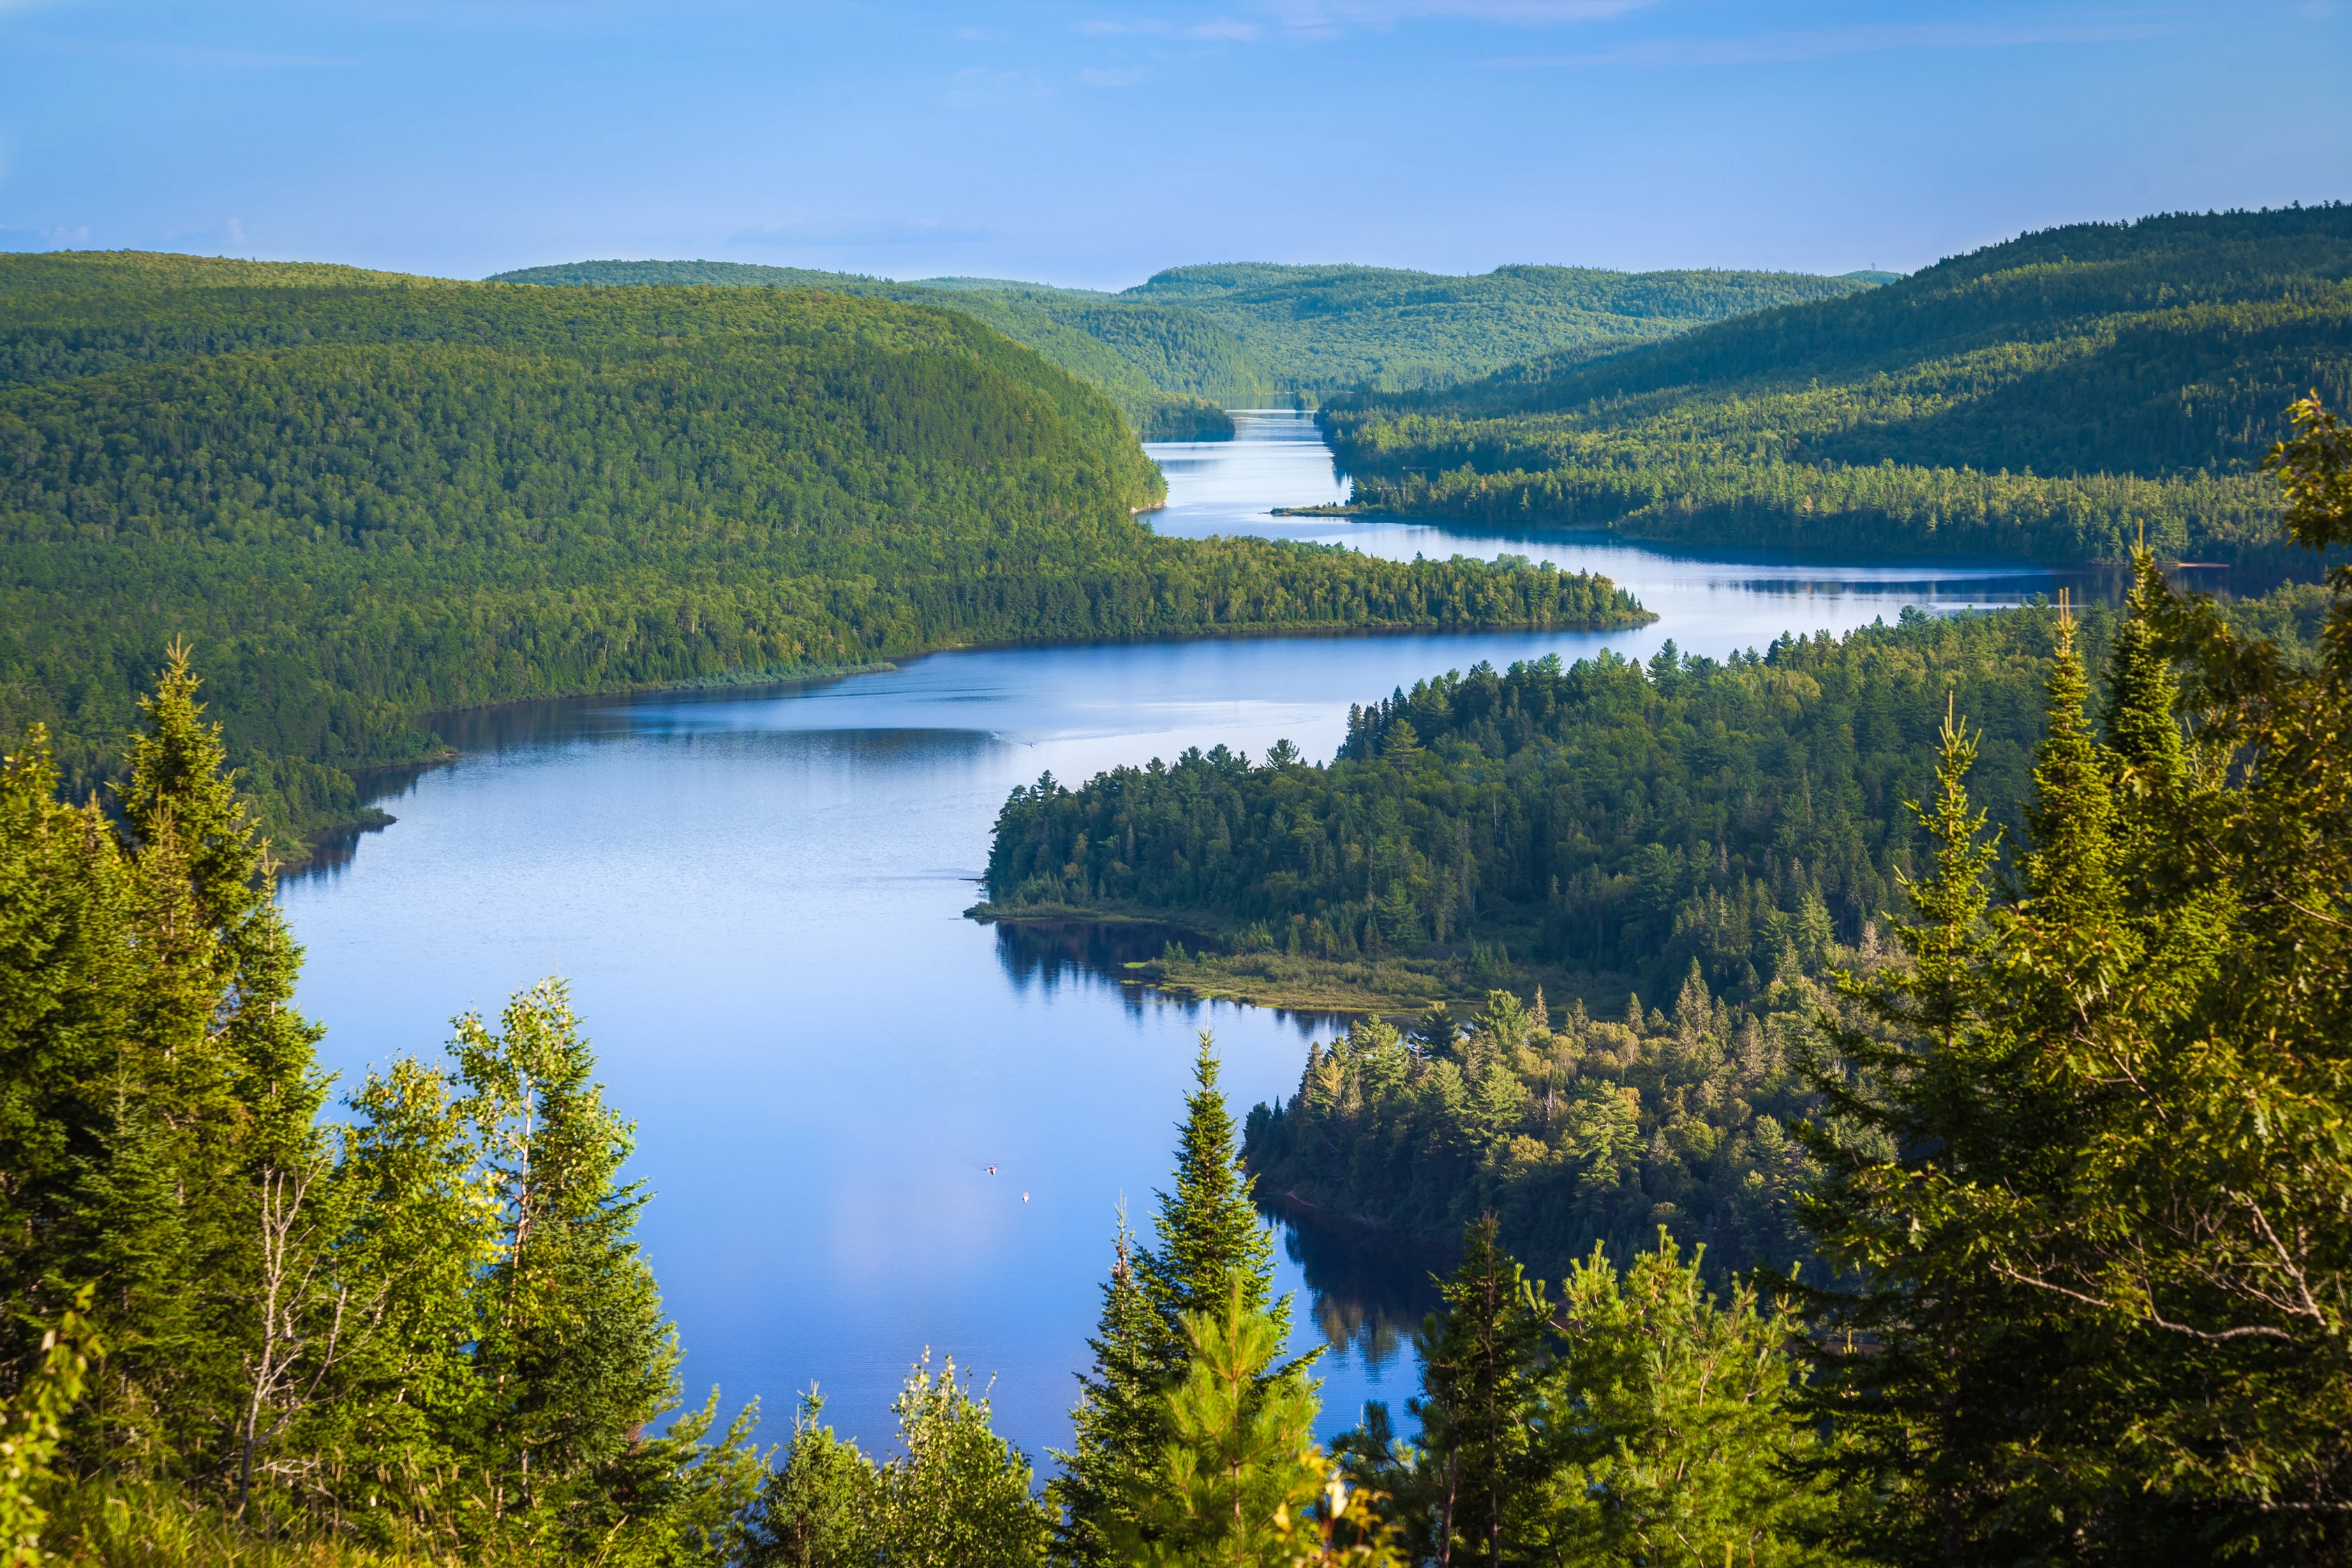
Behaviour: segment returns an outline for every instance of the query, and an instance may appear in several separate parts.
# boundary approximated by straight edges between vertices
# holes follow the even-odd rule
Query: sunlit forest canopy
[[[2273,494],[2252,471],[2284,430],[2281,409],[2309,390],[2340,402],[2352,386],[2352,206],[2178,215],[2047,230],[1951,259],[1878,289],[1757,313],[1601,361],[1576,350],[1538,358],[1454,389],[1347,400],[1328,419],[1366,503],[1433,516],[1616,525],[1649,537],[1689,541],[2120,559],[2140,528],[2170,558],[2285,562]]]
[[[833,294],[745,288],[549,289],[413,278],[341,268],[121,254],[0,259],[0,727],[47,720],[74,789],[111,772],[132,699],[174,634],[194,639],[233,753],[278,833],[352,818],[352,769],[434,756],[429,712],[529,697],[820,671],[969,641],[1200,632],[1243,624],[1582,623],[1634,614],[1631,602],[1594,580],[1465,563],[1402,564],[1255,541],[1164,541],[1132,515],[1161,497],[1161,478],[1105,396],[964,313]]]

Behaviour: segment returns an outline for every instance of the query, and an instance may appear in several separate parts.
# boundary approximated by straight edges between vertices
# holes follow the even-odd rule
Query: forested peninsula
[[[1349,1130],[1260,1116],[1250,1148],[1272,1191],[1443,1243],[1482,1210],[1500,1213],[1503,1240],[1539,1271],[1557,1273],[1597,1241],[1636,1250],[1661,1223],[1720,1271],[1807,1257],[1793,1202],[1807,1177],[1789,1132],[1815,1102],[1795,1069],[1818,1017],[1842,1008],[1826,977],[1837,968],[1872,975],[1895,959],[1886,927],[1929,842],[1907,804],[1934,793],[1937,737],[1955,711],[1969,716],[1972,799],[2015,844],[2024,841],[2049,666],[2060,632],[2095,671],[2106,664],[2121,622],[2103,605],[2066,618],[2053,606],[1942,618],[1917,612],[1839,638],[1791,636],[1720,663],[1664,649],[1644,666],[1607,654],[1564,667],[1558,659],[1444,674],[1351,712],[1349,737],[1331,764],[1308,765],[1285,742],[1259,763],[1221,747],[1105,773],[1073,789],[1048,778],[1013,792],[998,817],[982,919],[1147,916],[1200,929],[1199,952],[1176,946],[1136,975],[1188,993],[1370,1015],[1307,1065],[1300,1106],[1348,1099]],[[2228,608],[2228,620],[2301,664],[2313,661],[2328,596],[2303,585]]]
[[[567,286],[700,285],[818,288],[928,303],[971,314],[1109,393],[1148,440],[1230,436],[1229,407],[1315,400],[1342,390],[1421,387],[1459,382],[1538,354],[1601,354],[1770,305],[1839,297],[1870,287],[1866,280],[1781,273],[1705,270],[1627,274],[1591,268],[1510,266],[1481,276],[1457,277],[1372,267],[1242,264],[1175,267],[1117,294],[988,278],[943,277],[907,282],[723,261],[612,261],[569,263],[497,274],[495,280]]]
[[[1006,640],[1207,634],[1268,627],[1623,624],[1642,612],[1605,580],[1469,561],[1390,563],[1347,551],[1239,539],[1162,540],[1134,516],[1163,495],[1160,476],[1103,394],[962,313],[870,298],[761,288],[561,289],[453,282],[327,267],[123,254],[0,257],[0,728],[46,722],[68,789],[80,793],[120,768],[119,740],[174,636],[195,643],[230,749],[282,854],[299,854],[304,834],[362,818],[351,771],[439,756],[430,714],[529,697],[815,674],[926,650]]]
[[[1538,358],[1455,388],[1336,399],[1323,418],[1367,507],[1492,523],[1601,527],[1688,545],[2123,561],[2140,531],[2167,559],[2244,564],[2309,574],[2312,563],[2278,541],[2275,494],[2254,469],[2284,430],[2280,411],[2310,390],[2339,404],[2352,390],[2352,205],[2169,216],[2032,233],[1851,297],[1786,305],[1597,361],[1581,350]]]

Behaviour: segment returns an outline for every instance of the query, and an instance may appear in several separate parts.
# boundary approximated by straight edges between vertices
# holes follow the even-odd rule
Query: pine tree
[[[2172,654],[2157,622],[2171,595],[2155,553],[2142,546],[2133,552],[2133,585],[2108,657],[2106,698],[2101,716],[2106,743],[2124,766],[2126,789],[2137,793],[2174,791],[2186,783],[2189,766],[2179,719],[2179,686]]]
[[[476,1472],[489,1490],[492,1516],[534,1535],[557,1538],[595,1522],[594,1475],[675,1397],[677,1349],[662,1318],[655,1284],[631,1234],[646,1194],[617,1174],[632,1145],[631,1128],[604,1103],[590,1051],[562,982],[549,979],[511,998],[494,1034],[478,1014],[459,1018],[453,1050],[498,1214],[498,1259],[480,1277],[476,1313],[477,1374],[485,1384],[486,1426]]]
[[[1286,1568],[1296,1560],[1293,1515],[1310,1508],[1322,1488],[1311,1433],[1318,1405],[1314,1384],[1274,1368],[1287,1335],[1274,1315],[1250,1306],[1244,1277],[1233,1272],[1221,1310],[1188,1312],[1181,1324],[1188,1354],[1182,1376],[1164,1398],[1166,1439],[1145,1481],[1136,1523],[1119,1533],[1120,1561],[1204,1568]]]
[[[1460,1029],[1449,1005],[1441,998],[1430,1005],[1413,1024],[1412,1036],[1420,1052],[1432,1060],[1445,1060],[1453,1057]]]
[[[1901,883],[1916,913],[1895,931],[1908,967],[1841,987],[1873,1027],[1822,1020],[1832,1055],[1812,1053],[1802,1066],[1826,1113],[1799,1131],[1824,1174],[1801,1207],[1825,1258],[1850,1283],[1801,1292],[1832,1333],[1818,1341],[1807,1408],[1840,1425],[1842,1444],[1811,1463],[1831,1485],[1880,1488],[1878,1505],[1840,1521],[1846,1542],[1894,1562],[1975,1561],[1971,1543],[1996,1531],[2012,1480],[2002,1458],[2036,1406],[2016,1392],[2034,1381],[2032,1348],[2003,1336],[2010,1295],[1979,1260],[1973,1197],[2009,1175],[2019,1064],[2013,1044],[1986,1020],[2002,1005],[1991,974],[1987,873],[1996,851],[1980,841],[1985,818],[1969,805],[1965,780],[1978,747],[1957,717],[1948,716],[1939,737],[1938,793],[1932,810],[1913,807],[1933,846],[1930,874]]]
[[[1115,1521],[1133,1522],[1139,1479],[1156,1457],[1163,1434],[1160,1383],[1165,1359],[1160,1342],[1165,1326],[1147,1298],[1134,1265],[1132,1237],[1121,1205],[1111,1275],[1103,1288],[1103,1305],[1097,1333],[1087,1343],[1094,1357],[1092,1371],[1080,1374],[1081,1396],[1073,1411],[1074,1449],[1055,1455],[1063,1469],[1047,1486],[1048,1500],[1059,1511],[1055,1554],[1062,1562],[1090,1564],[1110,1563]]]
[[[782,1462],[769,1473],[752,1513],[742,1561],[747,1568],[865,1568],[873,1562],[870,1521],[880,1480],[875,1466],[852,1442],[839,1439],[831,1427],[818,1425],[824,1402],[813,1385],[795,1416],[794,1434]]]
[[[1440,1289],[1444,1305],[1423,1327],[1423,1397],[1412,1405],[1423,1426],[1422,1446],[1430,1455],[1431,1470],[1422,1481],[1435,1562],[1499,1568],[1507,1562],[1532,1561],[1527,1507],[1548,1460],[1540,1447],[1538,1382],[1550,1312],[1540,1282],[1528,1282],[1520,1267],[1496,1245],[1497,1221],[1490,1213],[1465,1227],[1463,1261]]]
[[[1187,1097],[1187,1118],[1180,1131],[1174,1192],[1160,1192],[1155,1246],[1138,1252],[1137,1268],[1144,1295],[1161,1322],[1156,1348],[1164,1374],[1173,1376],[1185,1360],[1183,1322],[1190,1313],[1220,1312],[1230,1287],[1238,1281],[1247,1310],[1266,1312],[1286,1339],[1289,1327],[1289,1299],[1273,1300],[1273,1239],[1250,1201],[1253,1180],[1240,1166],[1236,1126],[1220,1089],[1213,1038],[1205,1030],[1200,1036],[1193,1090]]]
[[[1795,1479],[1820,1447],[1815,1428],[1796,1420],[1790,1347],[1804,1338],[1804,1324],[1790,1311],[1765,1309],[1750,1285],[1717,1301],[1702,1285],[1699,1258],[1685,1261],[1670,1236],[1661,1230],[1656,1249],[1641,1252],[1621,1275],[1600,1248],[1570,1273],[1558,1312],[1562,1338],[1538,1385],[1549,1465],[1517,1501],[1523,1522],[1510,1542],[1520,1561],[1597,1568],[1633,1563],[1663,1568],[1711,1568],[1727,1562],[1771,1568],[1836,1563],[1816,1542],[1832,1516],[1833,1496],[1820,1483]]]
[[[1131,1249],[1123,1220],[1089,1374],[1081,1375],[1082,1396],[1074,1415],[1078,1444],[1052,1495],[1066,1511],[1057,1536],[1057,1552],[1066,1562],[1102,1563],[1109,1542],[1130,1542],[1151,1529],[1143,1521],[1153,1504],[1146,1478],[1157,1472],[1170,1433],[1166,1395],[1186,1374],[1194,1354],[1188,1325],[1203,1313],[1214,1315],[1235,1291],[1246,1313],[1264,1315],[1283,1343],[1289,1333],[1289,1298],[1274,1299],[1272,1237],[1250,1201],[1252,1180],[1240,1166],[1235,1125],[1220,1089],[1213,1038],[1203,1030],[1177,1148],[1174,1191],[1159,1193],[1156,1247]],[[1312,1352],[1264,1375],[1269,1398],[1277,1381],[1297,1391]]]

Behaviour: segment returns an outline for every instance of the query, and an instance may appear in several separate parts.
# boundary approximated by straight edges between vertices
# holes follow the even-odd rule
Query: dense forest
[[[1631,274],[1580,267],[1510,266],[1480,276],[1456,277],[1368,267],[1237,264],[1179,267],[1157,274],[1120,298],[1180,305],[1211,318],[1238,340],[1276,387],[1319,395],[1360,388],[1393,389],[1444,385],[1540,355],[1588,356],[1666,338],[1698,325],[1791,302],[1841,298],[1870,287],[1857,279],[1753,271],[1696,270]]]
[[[1234,434],[1227,408],[1261,405],[1276,395],[1239,345],[1209,317],[1181,308],[1130,300],[1101,292],[988,279],[932,279],[912,282],[744,263],[593,261],[520,269],[496,275],[488,281],[569,287],[687,286],[818,289],[937,306],[971,316],[1107,393],[1145,440],[1220,439]]]
[[[1103,396],[961,313],[833,295],[738,288],[565,290],[441,282],[339,268],[126,254],[0,259],[0,726],[44,720],[76,792],[118,768],[117,740],[173,636],[196,639],[233,753],[283,851],[302,833],[356,815],[352,769],[433,757],[432,712],[535,696],[818,672],[919,651],[1000,639],[1193,634],[1265,625],[1621,623],[1639,612],[1604,581],[1465,561],[1402,564],[1255,540],[1161,540],[1132,515],[1163,495],[1160,477]]]
[[[1325,1448],[1312,1356],[1287,1353],[1288,1312],[1206,1035],[1150,1238],[1117,1231],[1066,1451],[1042,1491],[1031,1458],[993,1431],[984,1388],[952,1362],[914,1364],[887,1458],[836,1437],[812,1389],[782,1448],[760,1453],[750,1410],[714,1438],[719,1397],[678,1413],[677,1346],[632,1232],[646,1192],[622,1176],[631,1140],[557,982],[456,1021],[446,1068],[398,1060],[350,1092],[351,1121],[323,1121],[317,1028],[290,1006],[300,961],[183,654],[143,704],[118,812],[68,803],[37,726],[0,767],[0,1269],[11,1308],[0,1343],[0,1540],[12,1563],[612,1564],[762,1568],[1480,1564],[1560,1568],[2331,1563],[2352,1548],[2352,1244],[2343,1103],[2352,1031],[2352,566],[2332,569],[2321,634],[2298,649],[2236,625],[2138,552],[2131,597],[2094,655],[2071,616],[2041,617],[2040,722],[2009,862],[1970,785],[1987,745],[1954,694],[1935,733],[1899,903],[1825,980],[1774,975],[1775,1017],[1742,1020],[1693,967],[1674,1011],[1609,1024],[1494,992],[1466,1034],[1439,1012],[1405,1036],[1370,1020],[1312,1055],[1297,1097],[1249,1117],[1250,1160],[1332,1166],[1348,1139],[1368,1186],[1427,1162],[1497,1194],[1504,1212],[1472,1216],[1426,1325],[1409,1435],[1380,1404]],[[2352,432],[2307,402],[2279,462],[2293,540],[2315,552],[2352,542]],[[1591,1250],[1533,1279],[1508,1249],[1512,1199],[1549,1186],[1540,1215],[1586,1224]],[[1675,1231],[1685,1201],[1746,1203],[1716,1234],[1754,1265],[1728,1286]],[[1772,1105],[1738,1138],[1712,1134],[1726,1102]],[[1376,747],[1410,723],[1394,706],[1359,727]]]
[[[1325,417],[1364,504],[1422,515],[1612,528],[1693,543],[2123,560],[2140,528],[2168,558],[2290,564],[2297,558],[2276,539],[2274,495],[2252,470],[2284,429],[2277,411],[2312,388],[2337,402],[2352,391],[2352,206],[2337,205],[2074,225],[2018,237],[1853,297],[1776,308],[1600,361],[1580,351],[1538,358],[1441,392],[1343,399]]]
[[[498,275],[494,280],[561,285],[698,284],[825,288],[940,305],[971,314],[1109,392],[1148,439],[1217,434],[1218,404],[1232,408],[1360,388],[1422,387],[1462,381],[1538,354],[1601,354],[1768,306],[1841,296],[1869,286],[1860,280],[1727,270],[1627,274],[1584,268],[1511,267],[1468,277],[1353,266],[1293,267],[1250,264],[1173,268],[1118,294],[980,278],[940,278],[907,282],[736,263],[602,261],[533,267]]]
[[[1941,619],[1916,612],[1845,636],[1784,637],[1767,651],[1718,663],[1664,649],[1645,667],[1607,653],[1564,667],[1557,658],[1439,676],[1352,714],[1349,738],[1329,766],[1308,765],[1281,745],[1259,763],[1223,748],[1105,773],[1074,790],[1049,779],[1013,792],[998,818],[986,881],[992,913],[1094,904],[1195,919],[1241,949],[1267,948],[1321,958],[1494,946],[1580,992],[1670,994],[1696,958],[1709,986],[1752,997],[1776,977],[1815,971],[1830,942],[1857,943],[1911,862],[1918,835],[1902,809],[1933,777],[1928,742],[1957,699],[1986,736],[1977,777],[1979,799],[2010,821],[2026,794],[2054,610],[2026,610]],[[2096,643],[2109,622],[2102,612],[2085,628]]]

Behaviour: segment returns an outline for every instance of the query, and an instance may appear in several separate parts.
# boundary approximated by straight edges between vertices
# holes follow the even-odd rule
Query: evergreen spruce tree
[[[1416,1491],[1432,1555],[1438,1563],[1500,1568],[1505,1563],[1537,1562],[1530,1506],[1549,1457],[1543,1452],[1538,1381],[1546,1345],[1549,1311],[1541,1284],[1526,1281],[1521,1267],[1496,1245],[1497,1220],[1490,1213],[1465,1227],[1463,1261],[1441,1288],[1444,1307],[1423,1328],[1423,1396],[1411,1406],[1423,1424],[1422,1447],[1430,1458]]]
[[[1063,1468],[1047,1487],[1047,1499],[1057,1511],[1055,1555],[1061,1562],[1093,1564],[1111,1562],[1113,1521],[1132,1521],[1139,1485],[1162,1438],[1160,1320],[1146,1297],[1135,1268],[1133,1240],[1121,1204],[1111,1276],[1103,1288],[1103,1305],[1097,1333],[1087,1342],[1094,1357],[1092,1371],[1080,1373],[1081,1398],[1073,1411],[1074,1449],[1054,1454]]]
[[[1250,1201],[1252,1180],[1240,1167],[1234,1121],[1217,1085],[1218,1065],[1211,1035],[1202,1031],[1177,1150],[1174,1191],[1160,1193],[1156,1248],[1134,1248],[1122,1217],[1090,1371],[1081,1375],[1081,1398],[1073,1414],[1076,1443],[1050,1494],[1063,1511],[1055,1551],[1065,1562],[1101,1563],[1112,1542],[1131,1542],[1151,1503],[1148,1477],[1157,1472],[1169,1435],[1166,1396],[1186,1374],[1194,1352],[1186,1325],[1197,1314],[1220,1312],[1225,1297],[1236,1290],[1246,1312],[1265,1315],[1283,1343],[1289,1333],[1289,1299],[1274,1300],[1272,1237]],[[1312,1353],[1266,1375],[1297,1384]]]
[[[1727,1561],[1757,1568],[1827,1568],[1843,1560],[1816,1544],[1837,1499],[1821,1481],[1800,1479],[1820,1445],[1817,1425],[1797,1421],[1791,1347],[1804,1340],[1805,1324],[1790,1311],[1767,1309],[1748,1284],[1718,1300],[1702,1285],[1698,1257],[1685,1260],[1670,1236],[1661,1230],[1655,1249],[1639,1253],[1621,1275],[1600,1247],[1570,1274],[1557,1312],[1561,1338],[1539,1382],[1549,1464],[1518,1507],[1523,1524],[1508,1544],[1519,1561],[1600,1568],[1635,1563],[1663,1568],[1713,1568]]]
[[[1289,1330],[1289,1301],[1273,1299],[1273,1239],[1249,1197],[1254,1183],[1240,1165],[1236,1125],[1218,1085],[1218,1064],[1210,1033],[1201,1033],[1192,1091],[1187,1097],[1187,1117],[1180,1131],[1174,1191],[1160,1193],[1155,1247],[1139,1250],[1136,1267],[1144,1295],[1160,1322],[1155,1348],[1163,1378],[1172,1380],[1186,1361],[1184,1322],[1188,1313],[1221,1312],[1231,1284],[1238,1281],[1247,1310],[1266,1312],[1286,1340]]]
[[[1914,807],[1933,847],[1929,874],[1903,883],[1916,915],[1895,931],[1908,967],[1843,987],[1871,1027],[1822,1020],[1832,1054],[1813,1054],[1803,1067],[1826,1112],[1799,1130],[1823,1173],[1801,1207],[1825,1257],[1851,1287],[1803,1292],[1831,1333],[1819,1342],[1808,1408],[1840,1426],[1843,1443],[1816,1463],[1830,1485],[1879,1500],[1839,1522],[1847,1544],[1895,1563],[1976,1562],[1975,1544],[1997,1528],[2012,1478],[2004,1460],[2037,1405],[2016,1393],[2031,1355],[2005,1368],[2008,1292],[1979,1259],[1969,1195],[2009,1176],[2018,1064],[2009,1041],[1985,1020],[2000,1003],[1991,981],[1987,873],[1994,855],[1964,783],[1978,747],[1958,718],[1948,717],[1939,736],[1938,795],[1931,810]]]
[[[0,1343],[0,1385],[14,1387],[44,1362],[38,1337],[26,1324],[54,1321],[71,1302],[59,1285],[98,1278],[86,1263],[89,1173],[109,1141],[122,1136],[126,1065],[135,1061],[138,963],[130,868],[112,828],[96,804],[67,806],[54,800],[58,776],[46,731],[37,725],[0,764],[0,1291],[19,1314]],[[112,1296],[91,1309],[112,1321]]]
[[[770,1470],[750,1520],[743,1558],[745,1568],[868,1568],[873,1560],[871,1519],[880,1481],[875,1465],[853,1442],[837,1438],[832,1427],[818,1425],[824,1401],[813,1385],[802,1399],[791,1441],[781,1464]]]
[[[484,1384],[485,1424],[475,1465],[494,1520],[551,1543],[604,1526],[594,1479],[676,1396],[677,1354],[649,1271],[632,1238],[644,1191],[618,1176],[632,1145],[631,1127],[606,1106],[563,983],[549,979],[511,999],[494,1034],[478,1014],[460,1018],[453,1048],[498,1214],[497,1262],[480,1275],[475,1320],[477,1375]]]

